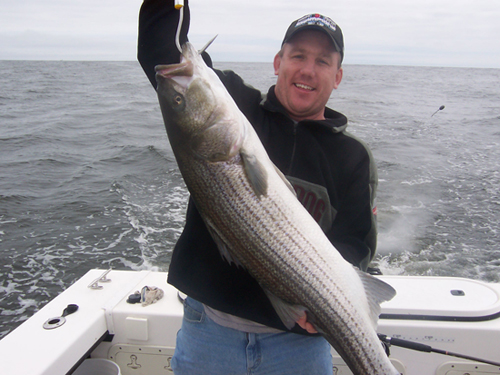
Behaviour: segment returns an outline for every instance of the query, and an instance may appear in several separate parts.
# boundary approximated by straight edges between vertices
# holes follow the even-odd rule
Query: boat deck
[[[106,275],[107,282],[99,281],[104,270],[91,270],[32,317],[0,341],[0,351],[2,355],[2,373],[21,375],[54,375],[71,373],[90,353],[93,358],[107,358],[119,364],[122,375],[159,373],[170,374],[170,362],[175,346],[176,334],[181,325],[183,309],[176,289],[166,283],[167,273],[146,271],[123,271],[113,270]],[[397,296],[392,300],[383,304],[378,332],[389,336],[425,344],[441,349],[495,361],[499,361],[500,323],[500,285],[458,278],[395,276],[379,276],[397,290]],[[477,374],[500,374],[500,368],[444,356],[439,354],[418,352],[392,346],[391,358],[401,373],[409,375],[434,374],[440,375]],[[127,303],[127,297],[145,286],[155,286],[164,290],[164,297],[156,303],[144,307],[140,304]],[[65,323],[52,329],[44,329],[44,323],[55,322],[69,304],[79,305],[78,311],[65,317]],[[352,374],[335,352],[333,362],[338,374]],[[99,289],[88,288],[91,284],[99,285]]]

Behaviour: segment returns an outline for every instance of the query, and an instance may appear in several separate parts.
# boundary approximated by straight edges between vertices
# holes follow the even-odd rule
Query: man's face
[[[333,89],[337,88],[341,81],[343,72],[339,66],[340,54],[335,51],[333,46],[327,35],[320,31],[312,30],[304,30],[295,35],[290,41],[283,46],[282,55],[277,54],[274,60],[275,74],[278,76],[275,91],[278,99],[293,119],[297,121],[308,119],[317,120],[324,119],[324,109]]]

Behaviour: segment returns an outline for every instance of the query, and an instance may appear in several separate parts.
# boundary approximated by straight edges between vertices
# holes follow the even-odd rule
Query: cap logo
[[[303,17],[298,20],[295,26],[296,28],[300,27],[304,25],[315,25],[323,27],[326,27],[330,29],[334,32],[336,31],[337,26],[335,22],[329,18],[321,15],[319,14],[310,14],[312,15],[307,15]]]

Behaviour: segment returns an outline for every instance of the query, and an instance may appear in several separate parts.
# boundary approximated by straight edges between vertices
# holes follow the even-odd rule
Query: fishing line
[[[184,0],[175,0],[175,6],[174,4],[175,9],[179,10],[179,20],[176,33],[175,39],[175,43],[180,53],[182,54],[182,48],[180,42],[180,34],[183,22],[184,11]],[[199,49],[199,54],[202,54],[212,43],[217,37],[219,35],[215,35],[200,51]]]
[[[174,4],[175,9],[179,10],[179,21],[176,33],[175,40],[176,45],[180,53],[182,53],[182,48],[180,44],[180,34],[182,26],[184,13],[184,0],[175,0],[175,6]]]
[[[423,344],[401,339],[388,337],[387,335],[378,334],[379,339],[388,346],[392,345],[404,348],[418,351],[431,353],[432,352],[444,355],[451,356],[458,358],[463,359],[479,362],[496,366],[500,366],[500,363],[482,359],[466,355],[460,354],[438,349],[432,348],[431,346]]]

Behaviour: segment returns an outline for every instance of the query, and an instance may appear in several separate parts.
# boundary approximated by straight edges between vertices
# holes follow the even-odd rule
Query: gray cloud
[[[343,28],[346,44],[345,64],[375,64],[492,67],[500,68],[500,45],[497,40],[500,33],[500,8],[495,0],[377,0],[316,0],[312,6],[309,2],[276,0],[270,3],[266,0],[257,0],[250,2],[237,2],[233,0],[220,0],[215,3],[198,0],[191,2],[192,23],[190,30],[190,40],[200,47],[216,33],[220,36],[210,49],[213,59],[221,61],[259,61],[270,62],[279,48],[283,34],[291,21],[307,13],[318,12],[331,16]],[[2,4],[0,15],[0,59],[134,60],[136,56],[137,21],[141,0],[43,0],[18,0]]]

